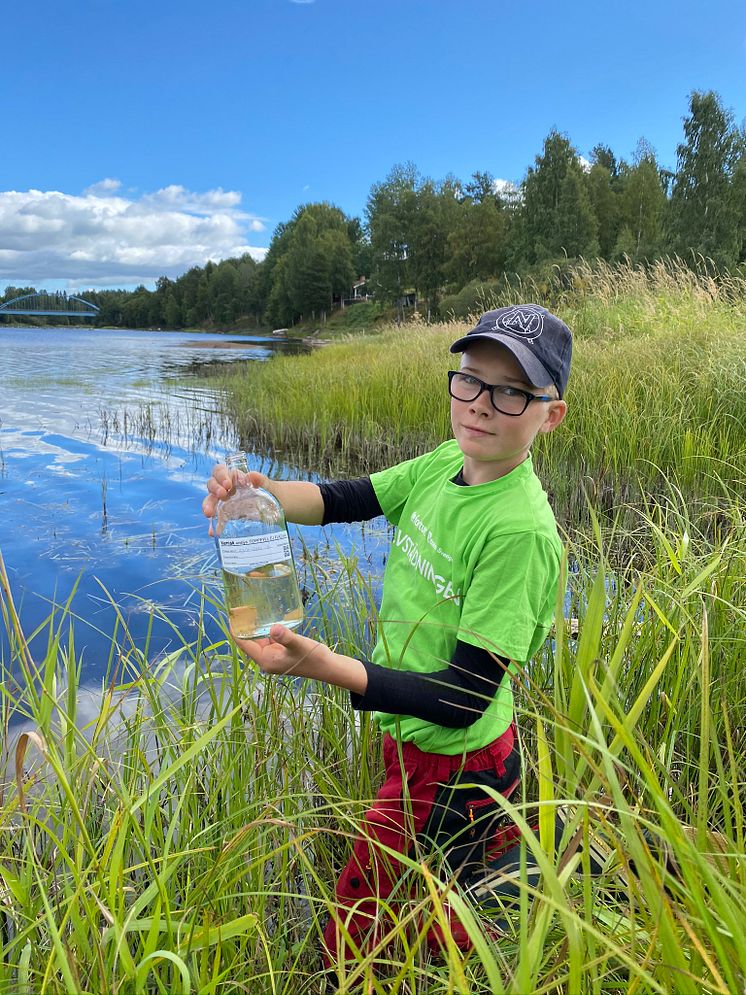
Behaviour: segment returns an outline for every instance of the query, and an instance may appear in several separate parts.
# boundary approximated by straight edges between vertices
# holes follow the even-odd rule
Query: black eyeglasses
[[[465,402],[471,402],[475,400],[486,390],[489,394],[492,405],[498,412],[511,416],[521,416],[532,401],[549,401],[554,399],[547,395],[538,395],[510,386],[489,384],[474,376],[460,371],[448,371],[450,397]]]

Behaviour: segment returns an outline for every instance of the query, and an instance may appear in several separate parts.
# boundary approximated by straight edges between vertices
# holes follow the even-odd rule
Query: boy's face
[[[466,402],[451,397],[451,419],[454,436],[464,456],[464,478],[468,484],[478,484],[499,478],[512,470],[526,458],[531,445],[538,434],[550,432],[560,424],[566,413],[566,403],[562,400],[532,401],[521,416],[506,415],[493,408],[489,391],[483,391],[475,400]],[[554,388],[533,386],[526,381],[524,372],[508,350],[493,342],[478,339],[462,355],[460,369],[489,384],[509,386],[535,394],[555,394]]]

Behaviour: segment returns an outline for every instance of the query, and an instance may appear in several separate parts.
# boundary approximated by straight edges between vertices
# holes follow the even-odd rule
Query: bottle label
[[[290,542],[286,531],[263,535],[223,538],[218,539],[222,568],[232,573],[243,573],[270,564],[289,560],[291,556]]]

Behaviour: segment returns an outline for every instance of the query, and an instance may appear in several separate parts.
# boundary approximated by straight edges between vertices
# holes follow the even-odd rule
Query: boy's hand
[[[235,643],[254,661],[265,674],[290,675],[324,680],[325,664],[332,655],[332,651],[326,645],[304,636],[280,624],[272,625],[269,637],[254,640],[234,638]]]
[[[213,467],[212,474],[207,483],[208,496],[202,501],[202,513],[211,520],[215,517],[218,503],[227,499],[235,489],[236,485],[248,481],[252,486],[268,489],[269,478],[256,471],[244,472],[229,469],[226,465],[218,464]],[[211,523],[208,534],[214,535]]]
[[[367,687],[367,673],[363,664],[360,660],[336,653],[324,644],[304,636],[280,624],[276,624],[271,627],[269,638],[250,640],[234,638],[236,645],[254,661],[265,674],[297,676],[322,681],[363,695]]]

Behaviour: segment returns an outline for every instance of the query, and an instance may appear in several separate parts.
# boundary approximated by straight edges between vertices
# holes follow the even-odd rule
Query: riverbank
[[[383,307],[372,301],[365,301],[358,304],[334,309],[322,323],[314,319],[302,321],[288,329],[283,329],[283,336],[289,339],[312,339],[321,337],[325,340],[362,332],[369,332],[386,323],[392,317],[393,309]],[[138,330],[146,332],[168,332],[223,335],[271,336],[276,330],[248,316],[233,322],[217,324],[211,321],[205,321],[199,325],[174,328],[159,326],[141,326]],[[108,331],[131,330],[120,326],[86,323],[82,325],[65,324],[70,319],[52,316],[46,321],[38,323],[27,320],[12,320],[7,317],[0,317],[0,328],[41,328],[60,327],[73,329],[92,328]]]

